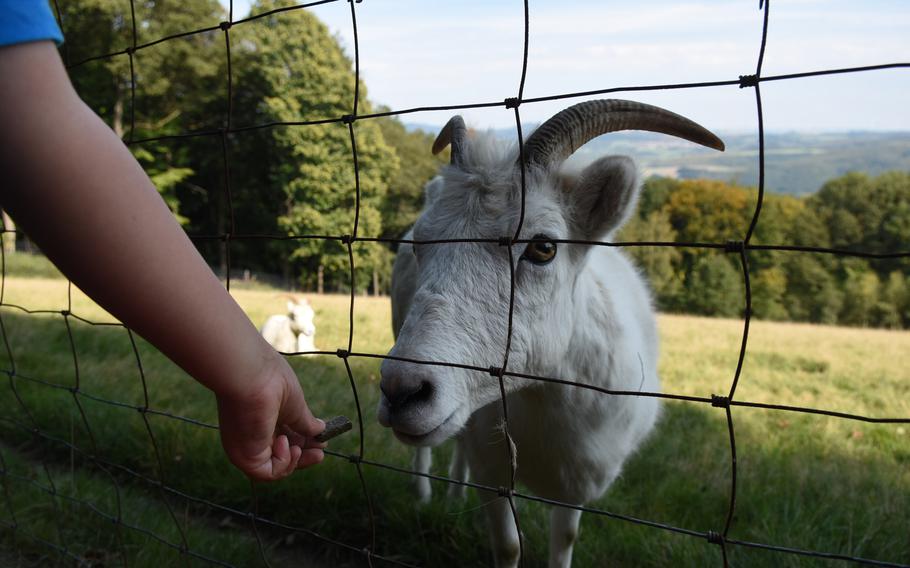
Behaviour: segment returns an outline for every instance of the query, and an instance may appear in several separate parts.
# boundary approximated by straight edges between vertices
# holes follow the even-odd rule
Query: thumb
[[[279,413],[279,423],[290,435],[290,440],[293,445],[298,445],[302,448],[311,447],[323,447],[310,439],[322,432],[326,428],[323,420],[316,418],[307,404],[302,390],[296,380],[290,382],[290,389]]]

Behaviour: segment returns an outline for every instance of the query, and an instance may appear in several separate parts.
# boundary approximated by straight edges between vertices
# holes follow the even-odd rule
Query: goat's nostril
[[[432,397],[434,392],[434,388],[431,382],[426,380],[413,380],[411,381],[403,381],[397,384],[395,388],[388,388],[383,384],[380,385],[381,390],[393,409],[399,410],[406,406],[428,402]]]
[[[429,401],[432,397],[434,392],[434,388],[431,382],[425,380],[420,382],[419,388],[408,398],[410,403],[424,403]]]

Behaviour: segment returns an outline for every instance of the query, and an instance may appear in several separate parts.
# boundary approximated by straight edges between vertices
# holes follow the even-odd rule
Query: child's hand
[[[247,391],[227,396],[218,393],[217,399],[222,445],[231,462],[252,479],[266,481],[284,478],[295,470],[319,463],[323,460],[325,443],[316,442],[313,438],[325,429],[325,422],[314,417],[307,405],[294,372],[282,357],[276,356],[266,364],[260,377],[251,377]]]

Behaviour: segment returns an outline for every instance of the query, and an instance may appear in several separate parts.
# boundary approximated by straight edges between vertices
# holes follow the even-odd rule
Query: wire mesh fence
[[[347,343],[335,350],[317,351],[309,355],[340,360],[349,381],[360,442],[353,452],[327,451],[331,459],[349,463],[359,481],[368,529],[359,543],[259,513],[257,487],[251,484],[249,508],[230,506],[180,490],[167,475],[170,445],[161,442],[162,421],[212,433],[218,426],[172,412],[154,403],[150,394],[156,387],[147,377],[142,363],[148,359],[130,330],[116,323],[90,321],[74,310],[72,284],[65,307],[59,310],[34,310],[6,300],[6,257],[0,284],[0,325],[9,366],[2,371],[19,408],[4,410],[0,419],[8,427],[26,435],[37,446],[49,447],[91,466],[108,480],[111,499],[102,506],[55,482],[57,465],[36,454],[43,476],[21,475],[0,451],[0,469],[7,515],[2,525],[15,536],[47,550],[56,561],[85,565],[130,564],[123,535],[133,531],[176,551],[186,563],[233,565],[233,561],[198,552],[182,515],[191,506],[232,519],[257,542],[263,564],[270,565],[264,534],[301,535],[325,547],[335,547],[368,565],[412,565],[414,561],[379,552],[383,520],[376,489],[368,483],[370,470],[384,470],[488,491],[508,500],[516,523],[522,525],[517,503],[523,500],[578,509],[583,512],[711,543],[717,547],[725,567],[734,548],[762,549],[779,555],[782,563],[795,556],[818,561],[838,560],[878,566],[905,566],[909,564],[819,550],[801,549],[770,542],[752,542],[731,537],[731,528],[737,511],[738,471],[735,414],[745,408],[825,416],[845,420],[879,424],[909,424],[910,417],[865,415],[835,410],[737,399],[737,390],[748,348],[752,310],[749,253],[771,251],[883,259],[910,258],[910,250],[868,251],[751,242],[761,215],[765,186],[765,137],[761,90],[765,83],[829,75],[868,73],[889,69],[907,69],[910,63],[897,62],[861,67],[813,70],[783,75],[763,75],[762,68],[769,27],[770,1],[760,4],[763,16],[755,68],[740,77],[704,82],[618,86],[525,99],[531,7],[523,2],[524,40],[521,79],[516,89],[501,100],[468,102],[456,105],[415,107],[361,114],[359,105],[360,61],[356,2],[349,1],[355,81],[349,114],[299,121],[236,126],[233,117],[232,31],[259,19],[343,0],[325,0],[280,8],[234,21],[232,5],[227,20],[139,44],[135,0],[130,0],[132,42],[124,50],[66,63],[71,71],[92,61],[125,58],[130,66],[130,97],[136,97],[135,57],[142,51],[177,39],[210,32],[222,33],[227,67],[224,116],[220,128],[147,138],[136,138],[135,110],[132,104],[124,140],[131,146],[184,138],[209,138],[217,142],[224,174],[223,194],[229,205],[224,233],[211,235],[191,235],[196,242],[220,242],[227,265],[225,285],[231,289],[231,250],[238,242],[285,239],[335,241],[348,251],[351,284]],[[364,235],[360,225],[360,184],[357,129],[360,123],[380,117],[481,108],[501,108],[513,111],[517,138],[523,140],[521,109],[535,103],[620,93],[732,87],[752,90],[758,122],[758,199],[749,225],[739,238],[723,242],[615,242],[556,240],[560,244],[614,247],[673,247],[713,250],[736,256],[742,270],[744,290],[741,342],[728,391],[694,396],[686,394],[613,390],[576,382],[566,377],[531,376],[510,370],[508,344],[501,360],[485,368],[458,361],[406,361],[427,365],[446,365],[488,374],[499,382],[505,433],[510,435],[505,382],[516,378],[596,391],[601,396],[650,397],[719,409],[725,418],[728,435],[730,475],[725,519],[713,530],[695,530],[597,508],[560,503],[523,492],[515,486],[493,487],[419,472],[367,456],[364,439],[364,415],[352,360],[382,360],[387,354],[355,351],[355,245],[366,242],[421,244],[428,242]],[[348,234],[310,235],[265,235],[237,232],[232,197],[231,138],[255,130],[274,128],[304,128],[327,124],[344,125],[349,135],[354,176],[352,223]],[[76,324],[103,328],[125,336],[134,359],[139,395],[130,401],[110,398],[82,387],[78,342],[73,330]],[[64,326],[73,370],[73,381],[65,384],[22,373],[18,355],[9,342],[17,329],[7,323],[10,314],[54,317]],[[87,514],[110,523],[116,560],[97,559],[66,538],[63,526],[55,526],[55,540],[31,532],[17,518],[22,515],[13,504],[14,495],[30,491],[42,497],[34,502],[55,511],[65,504],[76,504]],[[86,405],[104,405],[134,411],[143,424],[154,461],[142,470],[108,459],[95,434],[101,426],[92,423],[86,412]],[[50,432],[34,415],[34,408],[19,392],[24,388],[52,391],[70,400],[83,435],[66,439]],[[125,501],[135,485],[152,493],[173,523],[168,534],[134,524],[124,513]],[[507,246],[529,242],[517,233],[488,239],[452,239],[432,242],[457,243],[466,241]],[[514,302],[510,302],[507,338],[511,340]],[[514,297],[515,271],[509,275]],[[59,16],[63,0],[54,1]],[[59,21],[65,35],[68,22]],[[522,199],[527,189],[522,175]],[[0,237],[7,237],[14,231],[5,230]]]

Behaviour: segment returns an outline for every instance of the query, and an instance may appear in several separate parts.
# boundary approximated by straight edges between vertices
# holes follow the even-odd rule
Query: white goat
[[[307,298],[295,297],[290,298],[287,303],[288,313],[270,316],[263,325],[260,332],[264,339],[277,350],[285,353],[309,351],[315,350],[314,339],[316,329],[314,322],[314,311]]]
[[[416,287],[416,264],[413,260],[414,251],[411,243],[401,243],[393,267],[391,286],[392,328],[396,340],[407,315]],[[459,440],[453,453],[449,471],[449,478],[467,482],[469,473],[464,450],[459,447]],[[432,463],[431,446],[417,446],[414,451],[413,464],[414,470],[424,474],[429,474]],[[426,211],[444,186],[444,181],[440,175],[428,182],[424,189],[424,206],[422,214]],[[432,495],[432,488],[428,477],[414,476],[419,504],[428,504]],[[450,484],[447,493],[452,497],[460,497],[464,495],[464,485]],[[413,237],[412,229],[403,238],[410,241]]]
[[[642,278],[621,250],[612,247],[555,243],[560,240],[601,241],[610,239],[635,208],[639,187],[636,169],[630,157],[604,156],[576,174],[561,171],[562,162],[584,143],[606,132],[631,129],[663,132],[722,150],[723,142],[699,125],[663,109],[629,101],[601,100],[581,103],[559,113],[539,127],[525,142],[523,165],[516,148],[504,148],[489,136],[469,138],[461,117],[452,117],[435,142],[434,153],[452,144],[452,161],[432,183],[434,196],[411,231],[417,246],[402,246],[395,261],[393,296],[397,341],[381,368],[381,398],[377,418],[405,443],[429,448],[457,434],[456,464],[465,458],[478,483],[492,487],[509,487],[513,468],[504,431],[499,379],[489,373],[410,361],[462,363],[485,369],[502,366],[506,345],[510,297],[514,273],[514,305],[508,372],[559,378],[607,389],[658,392],[657,336],[650,295]],[[508,425],[514,447],[516,479],[540,497],[580,506],[602,495],[655,424],[659,408],[655,397],[608,395],[589,389],[505,375],[503,380],[509,415]],[[497,565],[514,566],[519,562],[519,536],[506,498],[492,498],[486,507]],[[551,514],[550,566],[569,566],[580,517],[578,509],[554,507]],[[517,232],[523,242],[501,247],[496,242],[418,243],[426,240],[511,238]],[[418,451],[418,468],[429,470],[427,449]],[[521,187],[522,165],[526,174],[523,221]]]

